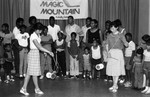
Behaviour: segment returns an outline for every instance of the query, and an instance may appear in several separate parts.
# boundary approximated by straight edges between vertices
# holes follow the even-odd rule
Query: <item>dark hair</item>
[[[131,38],[132,40],[132,34],[130,33],[126,33],[125,36],[127,36]]]
[[[144,49],[141,47],[136,50],[136,54],[140,54],[141,56],[141,63],[143,59],[143,57]]]
[[[8,23],[4,23],[3,25],[2,23],[2,28],[3,26],[8,28],[9,28],[9,27]]]
[[[38,22],[34,25],[34,29],[37,30],[43,30],[43,26],[42,23]]]
[[[98,26],[98,20],[94,19],[92,19],[91,22],[93,21],[96,25],[97,23],[97,28]]]
[[[30,16],[29,19],[29,23],[32,24],[32,20],[36,19],[34,20],[36,20],[38,19],[34,16]]]
[[[47,29],[48,31],[48,27],[47,26],[43,26],[43,30]]]
[[[142,40],[146,42],[150,37],[148,34],[146,34],[142,36]]]
[[[68,18],[74,19],[74,17],[72,16],[68,16]]]
[[[22,22],[20,21],[24,22],[24,19],[19,17],[18,19],[17,17],[16,24],[17,26],[17,23]]]
[[[108,20],[105,22],[105,24],[109,23],[107,24],[111,24],[111,22],[112,21]]]
[[[86,20],[86,21],[89,20],[91,21],[93,19],[91,17],[87,17]]]
[[[50,21],[51,19],[55,20],[55,17],[51,16],[49,18]]]
[[[71,34],[71,38],[74,34],[76,38],[77,34],[74,32],[72,32]]]
[[[120,19],[116,19],[115,21],[116,21],[118,26],[122,26],[122,23]]]
[[[84,50],[88,49],[86,50],[90,51],[90,48],[89,47],[85,47]]]
[[[64,35],[60,30],[57,34],[57,37],[59,33],[63,36]]]
[[[26,25],[22,25],[18,28],[20,29],[24,28],[25,29],[28,27]]]
[[[150,38],[146,41],[146,45],[150,46]]]
[[[110,25],[110,27],[114,26],[115,28],[119,27],[117,23],[117,21],[112,21]]]

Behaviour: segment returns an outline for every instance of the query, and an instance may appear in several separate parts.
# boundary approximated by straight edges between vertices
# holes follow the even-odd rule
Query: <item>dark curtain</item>
[[[102,31],[104,29],[104,25],[106,20],[110,20],[113,21],[113,20],[118,18],[121,19],[123,27],[125,27],[127,32],[129,32],[133,34],[133,39],[137,44],[138,40],[138,33],[139,9],[139,0],[88,0],[89,2],[89,16],[93,18],[98,19],[99,23],[99,27]],[[0,0],[0,25],[4,23],[8,23],[10,26],[10,30],[12,30],[15,25],[16,18],[21,17],[25,19],[25,24],[28,25],[28,19],[30,15],[30,0]],[[60,26],[63,31],[66,25],[67,25],[67,21],[65,20],[57,20],[56,23]],[[76,23],[81,26],[83,26],[85,23],[85,19],[81,19],[79,20],[75,20],[75,24]],[[48,20],[37,20],[39,21],[45,25],[49,25]]]

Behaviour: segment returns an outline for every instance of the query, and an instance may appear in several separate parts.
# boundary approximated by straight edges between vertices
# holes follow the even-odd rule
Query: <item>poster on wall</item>
[[[71,15],[76,19],[80,19],[89,17],[88,16],[88,0],[30,0],[30,16],[36,16],[38,20],[39,19],[49,19],[50,16],[54,16],[56,18],[54,19],[60,20],[67,19],[67,17]]]

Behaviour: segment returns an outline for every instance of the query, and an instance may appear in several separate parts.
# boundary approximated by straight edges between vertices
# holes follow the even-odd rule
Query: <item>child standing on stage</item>
[[[131,78],[132,72],[132,64],[130,64],[131,56],[132,58],[132,53],[134,53],[135,49],[135,44],[132,40],[132,34],[130,33],[126,33],[125,36],[127,43],[128,41],[129,46],[126,48],[125,49],[125,63],[126,77],[126,83],[124,84],[126,88],[127,87],[131,87],[132,85],[132,79],[131,81],[132,76]]]
[[[27,65],[27,58],[28,48],[27,50],[28,42],[29,35],[26,31],[26,27],[27,28],[25,25],[21,25],[19,29],[20,29],[20,33],[16,36],[16,38],[18,41],[20,47],[19,56],[20,60],[19,63],[20,61],[19,67],[19,71],[20,77],[25,77],[26,73]]]
[[[43,94],[43,93],[40,89],[38,83],[38,76],[42,75],[41,74],[40,63],[40,55],[39,50],[44,52],[47,53],[53,57],[54,55],[53,53],[47,50],[41,46],[40,41],[41,43],[41,39],[40,35],[43,29],[43,25],[40,23],[36,23],[34,27],[35,28],[35,32],[34,30],[33,34],[31,34],[30,39],[30,50],[28,54],[28,62],[27,75],[25,77],[23,86],[20,91],[20,93],[24,94],[25,95],[29,95],[29,94],[26,89],[27,89],[27,86],[29,82],[31,76],[32,76],[33,82],[35,86],[35,93],[38,94]]]
[[[133,85],[135,86],[132,86],[136,89],[142,89],[143,81],[143,67],[142,69],[143,65],[143,50],[144,52],[143,48],[140,48],[136,50],[136,54],[133,59],[134,64],[133,65],[132,71],[134,72],[134,81]]]
[[[77,34],[74,32],[72,32],[71,35],[71,39],[68,44],[68,51],[70,55],[70,76],[77,77],[79,77],[79,59],[78,61],[79,57],[78,59],[79,51],[79,43],[76,39]]]
[[[98,43],[97,40],[93,40],[93,43],[91,47],[91,57],[92,71],[92,77],[95,78],[100,78],[100,71],[96,70],[95,66],[98,64],[102,63],[102,51],[101,47]]]
[[[11,70],[13,70],[13,60],[14,62],[13,53],[11,47],[11,45],[9,44],[5,44],[4,47],[5,52],[4,53],[4,57],[5,63],[3,65],[4,70],[6,79],[4,82],[7,83],[9,83],[9,81],[14,81],[14,79],[11,73]]]
[[[87,47],[85,47],[84,50],[84,54],[82,55],[83,57],[83,70],[84,68],[83,74],[83,78],[87,78],[87,77],[91,79],[92,78],[91,71],[91,64],[90,60],[92,60],[90,58],[91,56],[89,51],[91,50]]]
[[[145,49],[143,55],[144,53],[144,64],[143,62],[144,66],[143,67],[145,75],[146,75],[146,86],[144,90],[143,89],[142,93],[149,94],[150,94],[150,38],[146,41],[147,49]]]
[[[44,75],[45,67],[47,67],[48,71],[52,73],[53,72],[52,67],[52,61],[51,56],[43,54],[45,53],[43,52],[40,53],[41,67],[41,74],[40,79],[43,79]],[[51,47],[52,41],[53,43],[52,36],[50,34],[46,34],[48,33],[48,29],[47,26],[44,26],[43,28],[43,32],[41,36],[41,45],[46,49],[51,52],[52,51]]]
[[[62,72],[62,76],[65,77],[66,77],[66,59],[65,50],[66,44],[64,38],[63,39],[64,34],[61,32],[59,32],[57,33],[58,39],[56,39],[55,44],[56,52],[57,56],[57,60],[59,65],[61,69],[61,72],[59,69],[58,76],[59,74],[59,77]]]

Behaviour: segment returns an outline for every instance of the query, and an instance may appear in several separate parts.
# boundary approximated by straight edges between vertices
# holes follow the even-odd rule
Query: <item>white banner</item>
[[[36,16],[38,20],[39,19],[49,19],[50,16],[54,16],[56,20],[57,19],[59,20],[62,19],[67,19],[67,17],[71,15],[76,19],[87,18],[88,16],[88,0],[30,0],[30,16]]]

